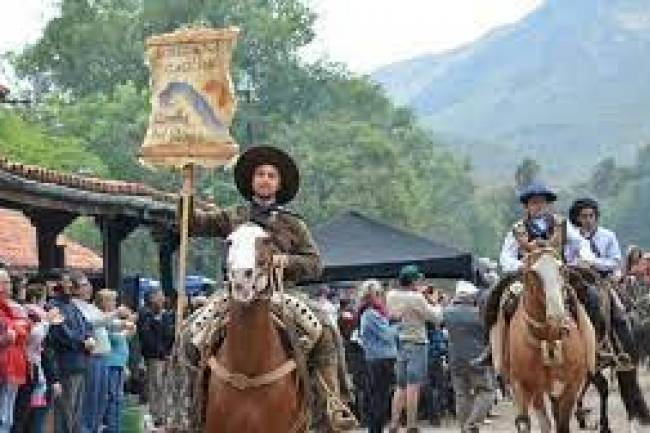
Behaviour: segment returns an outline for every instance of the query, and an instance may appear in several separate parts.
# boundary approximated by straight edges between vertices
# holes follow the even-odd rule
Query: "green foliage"
[[[601,198],[605,216],[605,221],[610,224],[619,234],[623,245],[638,244],[645,248],[650,248],[650,233],[648,226],[650,211],[650,145],[646,145],[638,150],[635,164],[629,167],[613,167],[608,172],[612,183],[617,186],[615,191],[605,189],[599,194],[595,191],[597,197]],[[598,174],[600,166],[597,166],[594,176]]]
[[[271,143],[291,151],[301,167],[302,185],[295,207],[314,225],[346,209],[356,208],[371,215],[447,241],[453,245],[494,254],[506,212],[494,201],[496,192],[477,193],[468,162],[453,155],[431,139],[430,134],[419,127],[411,111],[393,106],[379,87],[365,78],[352,76],[343,66],[319,62],[307,65],[300,61],[297,50],[312,40],[314,15],[302,0],[280,0],[265,2],[254,0],[100,0],[92,1],[62,0],[62,15],[48,24],[41,40],[14,59],[18,70],[28,78],[46,80],[49,89],[47,101],[24,116],[42,126],[53,140],[73,136],[81,149],[98,157],[105,166],[107,177],[147,182],[157,187],[175,190],[180,186],[178,174],[145,170],[135,161],[149,118],[148,74],[143,62],[144,38],[149,35],[173,30],[184,24],[204,22],[212,26],[239,25],[243,30],[232,62],[235,81],[245,74],[254,81],[256,98],[252,103],[241,103],[232,129],[238,142],[247,142],[247,123],[254,122],[255,142]],[[123,243],[123,266],[125,272],[157,274],[157,250],[146,230],[140,228]],[[197,186],[200,195],[215,198],[221,207],[240,202],[229,171],[201,172]],[[218,274],[218,251],[213,240],[193,240],[189,271]],[[85,221],[69,229],[71,236],[96,246],[97,232]]]
[[[54,169],[73,172],[84,171],[102,175],[106,174],[107,170],[101,159],[84,148],[83,141],[73,135],[57,136],[48,135],[40,126],[32,124],[24,120],[13,111],[6,109],[0,109],[0,154],[11,160],[28,164],[32,164]]]
[[[88,151],[97,155],[106,163],[111,177],[128,180],[143,180],[153,175],[145,170],[138,164],[136,156],[144,137],[149,109],[148,92],[137,89],[132,82],[121,85],[117,85],[109,95],[99,92],[75,99],[71,101],[58,95],[53,95],[28,115],[34,118],[47,127],[52,135],[65,134],[76,137]]]
[[[65,229],[64,234],[71,239],[82,242],[87,247],[100,254],[102,251],[102,241],[100,232],[93,218],[79,217]]]

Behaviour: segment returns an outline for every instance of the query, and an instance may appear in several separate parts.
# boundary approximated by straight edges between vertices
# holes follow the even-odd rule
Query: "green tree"
[[[0,153],[4,157],[17,162],[42,166],[48,168],[72,172],[90,172],[104,176],[107,172],[107,168],[99,157],[85,149],[83,141],[71,135],[59,136],[53,136],[48,134],[38,125],[26,121],[13,111],[0,108]]]
[[[131,81],[143,88],[147,82],[147,74],[143,61],[144,49],[141,18],[142,10],[141,0],[62,0],[60,15],[52,19],[46,26],[42,38],[19,55],[14,55],[14,62],[18,72],[27,77],[36,78],[48,88],[61,89],[77,96],[98,92],[110,93],[117,84]]]
[[[297,51],[313,39],[314,13],[300,0],[277,0],[269,3],[252,0],[62,0],[61,16],[49,23],[41,40],[15,58],[16,67],[27,77],[49,82],[48,102],[24,116],[41,125],[52,137],[74,137],[85,151],[98,156],[107,168],[106,175],[116,178],[143,181],[165,189],[179,189],[179,175],[143,169],[135,160],[147,123],[149,106],[148,75],[143,63],[144,39],[149,35],[173,30],[184,24],[202,22],[212,26],[239,25],[243,31],[234,56],[233,77],[250,76],[255,84],[257,100],[240,105],[233,127],[235,139],[245,143],[247,121],[255,121],[256,142],[270,143],[288,149],[301,165],[303,182],[296,206],[314,224],[350,207],[466,248],[492,251],[502,216],[494,219],[476,190],[468,161],[451,154],[432,139],[430,134],[421,128],[411,111],[393,106],[379,86],[362,77],[352,76],[343,66],[324,62],[303,64]],[[215,197],[221,207],[241,201],[232,182],[232,171],[202,172],[196,187],[202,196]],[[125,261],[133,269],[155,269],[151,239],[141,231],[129,238]],[[190,268],[216,275],[217,255],[212,241],[196,241]],[[81,236],[93,237],[87,230],[76,229]]]
[[[541,167],[538,162],[530,158],[525,158],[517,168],[515,175],[515,185],[517,190],[521,190],[531,183],[531,181],[536,180],[539,176],[541,172]]]

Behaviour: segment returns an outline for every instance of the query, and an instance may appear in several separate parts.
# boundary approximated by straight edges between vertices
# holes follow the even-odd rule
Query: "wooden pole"
[[[194,187],[194,168],[193,164],[188,164],[183,167],[183,174],[184,182],[181,196],[182,200],[179,254],[179,268],[178,273],[177,296],[176,336],[178,337],[187,302],[185,286],[187,266],[187,257],[189,242],[189,235],[190,203]]]

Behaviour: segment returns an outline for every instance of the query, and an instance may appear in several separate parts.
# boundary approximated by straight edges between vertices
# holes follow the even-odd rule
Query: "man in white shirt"
[[[549,205],[558,199],[556,194],[546,186],[540,183],[533,183],[520,194],[520,200],[524,208],[524,218],[515,223],[512,228],[507,234],[502,247],[500,258],[500,264],[503,272],[507,273],[518,272],[522,267],[522,257],[528,252],[540,247],[550,247],[556,249],[559,256],[564,257],[567,251],[573,251],[573,258],[565,257],[569,263],[576,264],[581,261],[591,264],[597,261],[589,243],[572,224],[568,224],[565,218],[552,212]]]
[[[591,249],[588,241],[582,237],[576,228],[567,222],[565,218],[553,212],[550,205],[557,200],[557,195],[546,185],[540,182],[533,182],[520,193],[519,198],[523,208],[524,214],[523,218],[516,222],[505,237],[500,256],[500,263],[502,270],[506,275],[505,280],[514,281],[513,274],[519,273],[523,266],[523,257],[528,253],[540,248],[550,248],[556,251],[559,257],[566,258],[566,250],[576,251],[572,264],[589,265],[593,264],[596,258]],[[491,291],[486,305],[485,320],[486,339],[493,327],[496,323],[503,293],[509,284],[497,284]],[[485,352],[474,361],[476,366],[489,366],[492,362],[491,344],[488,344]]]
[[[418,409],[419,391],[421,384],[427,379],[427,345],[426,322],[441,324],[443,317],[443,310],[425,291],[421,281],[424,276],[415,264],[402,267],[399,277],[400,289],[388,291],[386,302],[390,318],[398,322],[398,351],[395,369],[397,386],[393,398],[389,432],[394,433],[398,431],[402,411],[406,406],[407,433],[416,433],[420,430],[416,428]]]
[[[617,238],[615,233],[599,225],[600,210],[598,202],[590,198],[582,198],[575,201],[570,208],[569,215],[572,224],[577,227],[582,237],[589,242],[591,249],[595,256],[593,267],[604,279],[616,274],[620,269],[622,261],[622,256]],[[615,290],[610,287],[609,291],[611,310],[611,325],[618,338],[613,340],[619,353],[618,360],[622,363],[629,363],[630,359],[627,353],[634,345],[634,341],[630,326],[626,317],[626,311]],[[577,252],[573,249],[568,249],[567,256],[573,257]],[[595,289],[595,296],[598,296],[599,291]]]
[[[575,201],[571,207],[569,212],[569,216],[572,224],[577,227],[581,236],[589,242],[590,248],[595,256],[593,265],[596,270],[604,276],[608,276],[619,270],[622,262],[622,255],[617,238],[615,233],[600,226],[599,223],[600,212],[598,203],[594,200],[589,198],[583,198]],[[567,251],[567,257],[572,259],[579,254],[574,248]]]

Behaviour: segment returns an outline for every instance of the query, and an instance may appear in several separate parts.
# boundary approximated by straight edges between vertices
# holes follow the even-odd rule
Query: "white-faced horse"
[[[275,282],[271,246],[268,234],[257,225],[251,223],[240,226],[228,238],[227,267],[230,297],[229,315],[224,341],[216,353],[209,359],[210,377],[205,427],[206,433],[288,433],[307,432],[308,422],[295,362],[285,348],[271,315],[270,300]]]

